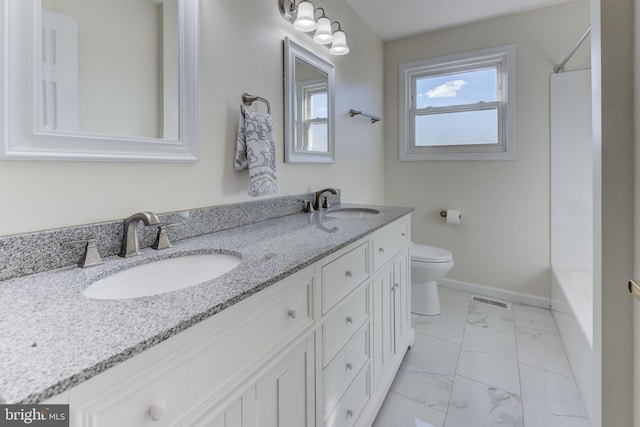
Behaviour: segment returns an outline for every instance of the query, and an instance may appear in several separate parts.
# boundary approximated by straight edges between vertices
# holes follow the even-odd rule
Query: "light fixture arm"
[[[278,4],[279,10],[284,19],[291,23],[295,22],[297,8],[295,0],[278,0]]]
[[[320,18],[325,17],[326,19],[326,16],[325,11],[323,7],[316,7],[314,11],[314,17],[317,21]],[[320,11],[322,12],[322,14],[321,16],[316,18],[316,12],[317,12]]]

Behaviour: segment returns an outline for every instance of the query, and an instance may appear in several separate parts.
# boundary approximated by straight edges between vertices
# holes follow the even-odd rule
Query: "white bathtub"
[[[593,275],[591,271],[582,271],[552,267],[551,288],[551,303],[552,313],[557,325],[580,393],[585,407],[590,417],[591,407],[592,373],[593,333]]]

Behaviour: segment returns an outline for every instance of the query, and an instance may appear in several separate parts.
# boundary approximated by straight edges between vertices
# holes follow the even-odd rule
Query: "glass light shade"
[[[293,24],[294,28],[300,31],[307,32],[312,31],[316,29],[316,22],[314,16],[314,8],[311,2],[305,0],[298,5],[297,10],[296,18]]]
[[[339,30],[333,34],[333,43],[330,49],[330,53],[334,55],[343,55],[348,54],[350,50],[346,43],[346,35],[343,31]]]
[[[333,35],[331,29],[331,23],[328,18],[323,16],[318,19],[317,24],[317,28],[313,38],[314,41],[319,44],[330,44],[333,40]]]

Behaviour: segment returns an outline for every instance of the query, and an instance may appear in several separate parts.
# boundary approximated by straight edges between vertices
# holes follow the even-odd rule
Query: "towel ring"
[[[241,110],[244,115],[244,107],[245,106],[250,106],[256,101],[260,101],[264,103],[266,105],[268,114],[271,114],[271,109],[270,104],[268,100],[259,96],[254,95],[250,95],[250,94],[246,92],[242,94],[242,99],[244,106],[242,106],[241,105]]]

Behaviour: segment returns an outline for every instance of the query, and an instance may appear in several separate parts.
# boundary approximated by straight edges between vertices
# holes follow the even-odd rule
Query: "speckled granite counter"
[[[331,218],[325,214],[294,214],[180,241],[171,248],[161,251],[146,249],[135,259],[106,258],[104,265],[84,270],[76,267],[67,267],[0,282],[0,403],[36,403],[60,393],[178,333],[395,220],[411,212],[412,208],[354,205],[343,205],[338,207],[378,208],[380,214],[356,219]],[[86,286],[107,275],[140,264],[168,257],[216,251],[234,252],[241,255],[242,261],[238,267],[223,276],[193,287],[160,295],[123,300],[100,300],[87,298],[80,293]]]

